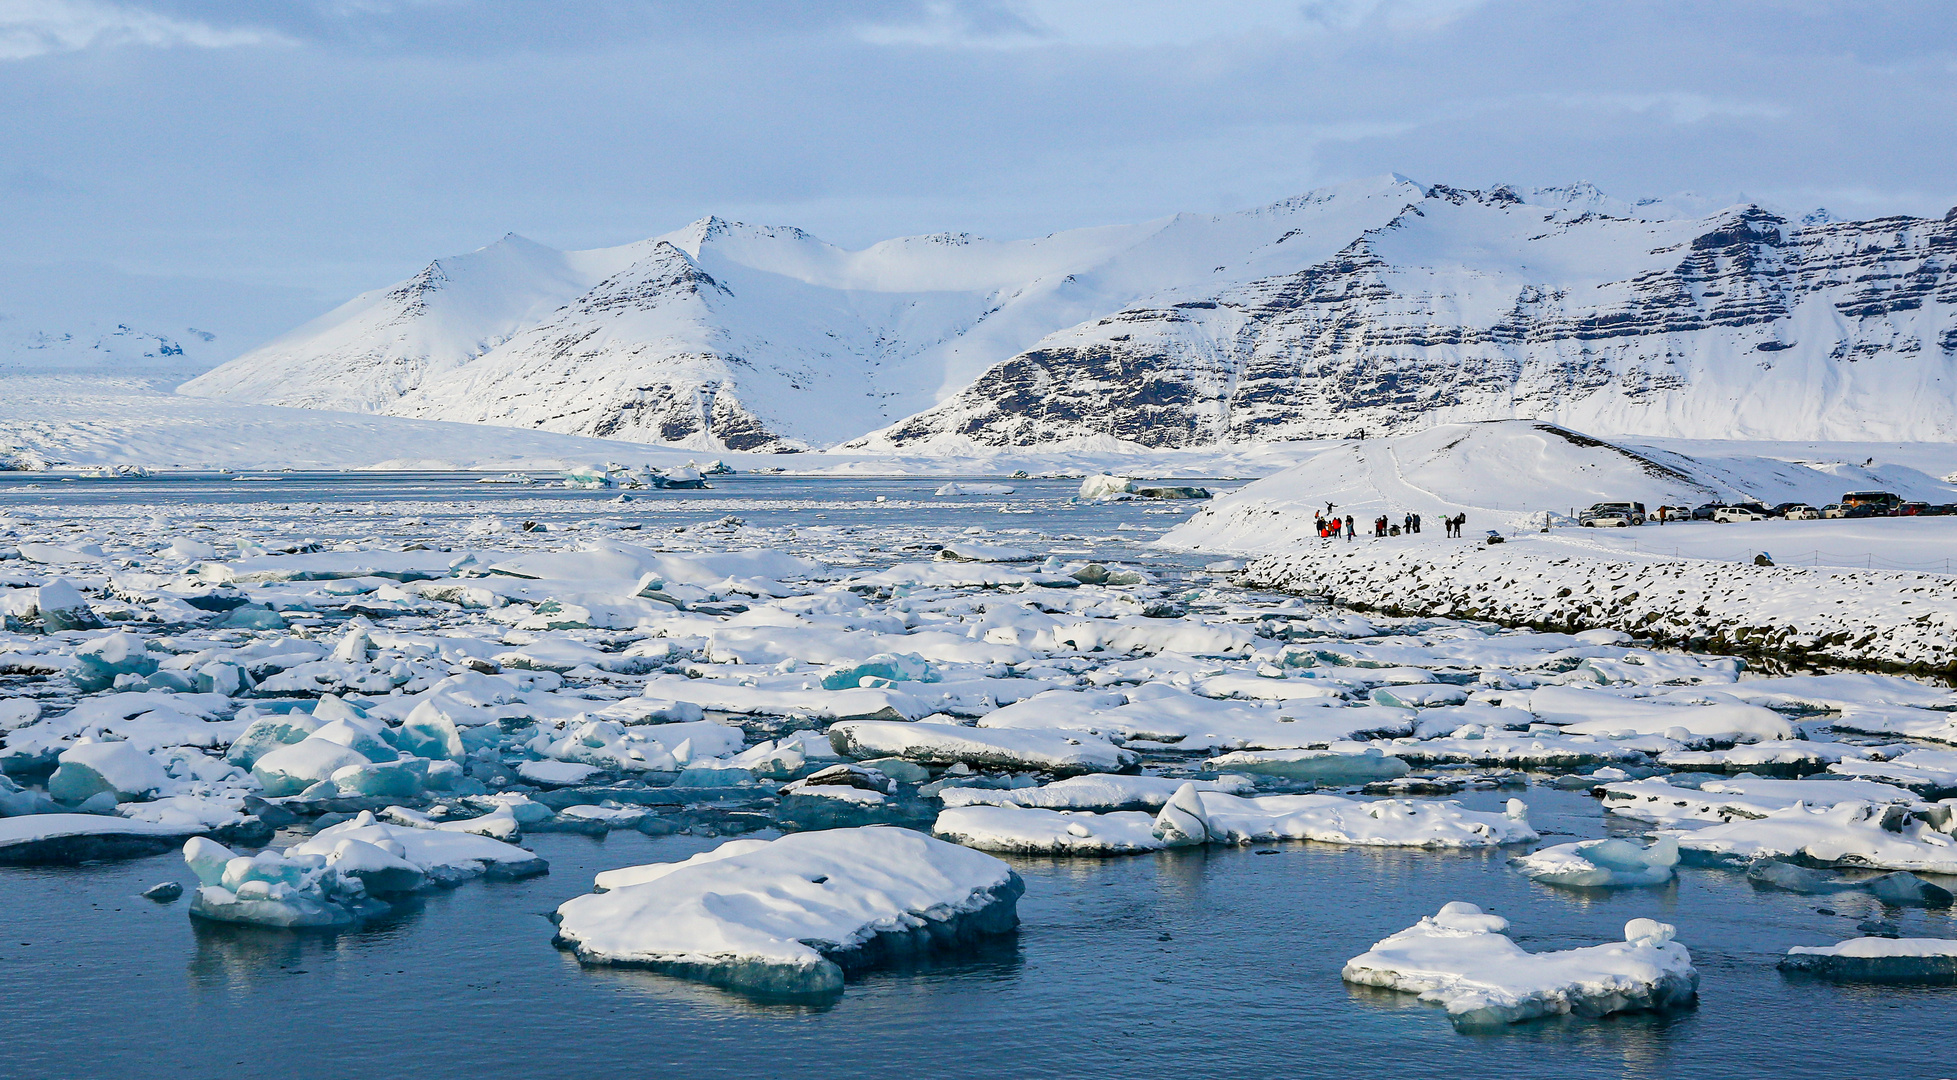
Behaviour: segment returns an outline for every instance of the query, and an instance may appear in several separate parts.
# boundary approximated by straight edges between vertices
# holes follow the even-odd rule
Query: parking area
[[[1957,515],[1801,520],[1777,518],[1719,524],[1702,521],[1673,522],[1630,528],[1593,528],[1561,527],[1521,538],[1531,543],[1567,548],[1572,555],[1653,559],[1679,557],[1750,563],[1764,551],[1779,565],[1805,565],[1957,573]]]

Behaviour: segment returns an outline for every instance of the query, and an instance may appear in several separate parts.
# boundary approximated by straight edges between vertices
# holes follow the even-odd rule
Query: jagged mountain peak
[[[1424,186],[1392,173],[1328,187],[1234,214],[1184,214],[1006,242],[938,232],[847,250],[792,227],[751,225],[710,215],[672,232],[613,248],[560,253],[513,234],[479,251],[437,260],[415,278],[370,294],[186,386],[184,392],[750,449],[861,443],[894,447],[1016,444],[1081,439],[1172,446],[1402,429],[1436,422],[1531,414],[1606,432],[1934,438],[1957,430],[1957,218],[1798,224],[1764,206],[1691,199],[1622,202],[1584,181],[1550,188]]]

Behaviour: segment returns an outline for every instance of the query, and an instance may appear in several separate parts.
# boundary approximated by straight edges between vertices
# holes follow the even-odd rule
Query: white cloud
[[[1788,110],[1778,104],[1679,92],[1560,95],[1553,99],[1571,107],[1658,115],[1676,124],[1694,124],[1716,119],[1778,120],[1788,115]]]
[[[1117,48],[1180,46],[1216,39],[1268,35],[1292,38],[1359,31],[1372,25],[1392,29],[1433,29],[1483,4],[1487,0],[1313,0],[1292,5],[1267,0],[1211,0],[1197,5],[1178,0],[930,0],[911,20],[859,26],[857,36],[869,44],[1004,49],[1059,45]]]
[[[117,46],[218,48],[290,43],[284,36],[268,31],[244,28],[222,28],[132,7],[89,0],[0,0],[0,60],[20,60],[48,54]]]

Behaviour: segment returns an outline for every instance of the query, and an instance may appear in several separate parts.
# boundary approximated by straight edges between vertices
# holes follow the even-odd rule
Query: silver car
[[[1578,517],[1579,524],[1585,527],[1616,527],[1641,526],[1646,523],[1646,512],[1644,504],[1635,502],[1607,502],[1594,504],[1581,512]]]

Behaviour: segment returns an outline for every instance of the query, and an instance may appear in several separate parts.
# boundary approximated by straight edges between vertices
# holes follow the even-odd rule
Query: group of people
[[[1342,518],[1334,513],[1335,505],[1329,502],[1324,510],[1315,512],[1315,526],[1321,539],[1336,539],[1342,535],[1350,541],[1356,534],[1354,518],[1348,514]],[[1422,517],[1416,513],[1406,513],[1399,523],[1392,522],[1389,516],[1383,514],[1372,520],[1373,535],[1377,538],[1421,533]],[[1465,512],[1442,518],[1448,537],[1460,537],[1466,521]]]

